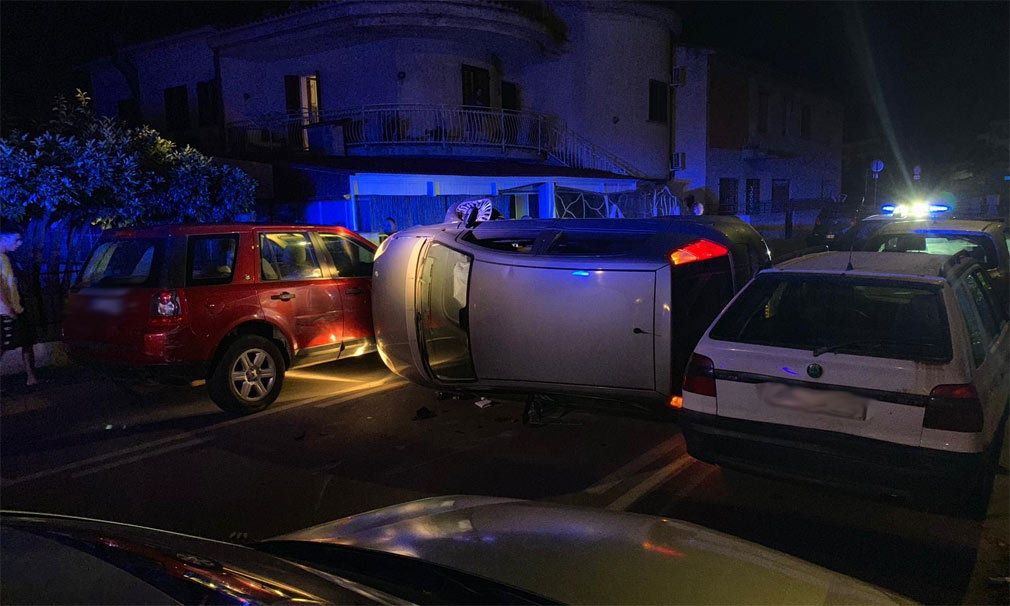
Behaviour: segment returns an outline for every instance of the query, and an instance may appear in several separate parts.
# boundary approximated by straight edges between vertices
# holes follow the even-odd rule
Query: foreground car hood
[[[468,496],[450,496],[425,499],[368,512],[281,536],[276,539],[327,542],[415,557],[504,583],[560,601],[569,603],[680,604],[891,604],[911,602],[871,586],[764,547],[691,524],[664,518],[509,499]]]

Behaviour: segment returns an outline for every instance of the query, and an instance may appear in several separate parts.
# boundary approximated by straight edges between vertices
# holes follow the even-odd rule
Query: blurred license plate
[[[794,387],[777,383],[764,383],[757,386],[757,391],[760,399],[769,406],[801,412],[859,420],[865,420],[868,400],[844,391],[810,389],[799,387]]]
[[[836,234],[830,234],[830,233],[826,235],[826,239],[834,239],[835,235]]]

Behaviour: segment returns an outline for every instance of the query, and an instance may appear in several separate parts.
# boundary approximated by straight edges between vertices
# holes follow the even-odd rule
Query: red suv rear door
[[[282,327],[293,341],[291,345],[295,355],[293,365],[336,358],[343,338],[341,296],[336,283],[320,259],[308,231],[279,231],[263,230],[258,232],[260,304],[267,319]]]

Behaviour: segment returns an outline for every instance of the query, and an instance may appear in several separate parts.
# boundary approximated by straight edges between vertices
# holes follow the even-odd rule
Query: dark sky
[[[669,2],[683,19],[683,42],[715,47],[768,63],[837,96],[846,106],[846,140],[855,140],[882,133],[872,90],[879,88],[878,101],[888,109],[891,124],[905,153],[942,162],[961,140],[972,139],[991,120],[1008,118],[1010,107],[1010,2],[897,2],[841,3],[715,2]],[[55,93],[88,83],[72,68],[84,61],[109,53],[118,39],[128,44],[208,24],[229,25],[265,16],[288,8],[290,2],[24,2],[8,0],[0,3],[0,103],[5,123],[18,116],[39,117]],[[877,78],[871,77],[865,59],[872,56]]]

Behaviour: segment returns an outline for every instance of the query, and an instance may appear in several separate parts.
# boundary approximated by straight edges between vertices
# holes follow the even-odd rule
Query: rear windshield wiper
[[[890,345],[929,347],[934,347],[938,344],[930,341],[906,341],[881,339],[870,339],[850,340],[823,346],[813,350],[812,356],[816,357],[822,354],[853,346],[862,345],[875,345],[879,347]]]

